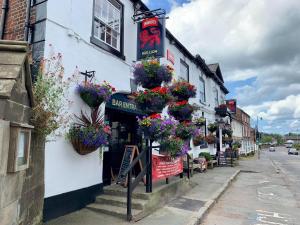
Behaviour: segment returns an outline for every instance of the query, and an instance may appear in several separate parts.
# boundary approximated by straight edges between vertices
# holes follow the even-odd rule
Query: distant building
[[[243,145],[240,149],[240,154],[248,154],[254,151],[255,151],[256,146],[255,131],[250,125],[250,116],[244,111],[240,108],[237,107],[237,109],[236,113],[233,117],[232,123],[233,135],[233,140],[235,141],[239,141]]]
[[[289,140],[293,141],[294,144],[300,144],[300,134],[298,135],[292,134],[294,135],[285,135],[284,138],[285,143],[289,141]]]

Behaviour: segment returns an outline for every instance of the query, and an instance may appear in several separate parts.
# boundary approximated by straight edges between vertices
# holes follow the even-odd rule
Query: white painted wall
[[[45,57],[48,56],[50,49],[47,45],[52,44],[56,52],[62,53],[63,57],[63,64],[65,68],[65,74],[67,77],[72,75],[76,67],[79,71],[92,70],[96,71],[96,80],[101,81],[105,80],[110,83],[119,91],[125,90],[130,91],[131,68],[132,62],[136,60],[136,27],[131,18],[134,12],[131,1],[127,0],[120,0],[124,5],[124,49],[125,61],[101,49],[90,42],[92,27],[93,0],[80,1],[72,0],[52,0],[47,2],[46,41]],[[64,137],[60,137],[54,142],[47,143],[45,157],[45,197],[48,197],[102,183],[102,162],[99,158],[99,152],[95,152],[86,156],[81,156],[76,153],[69,142]],[[199,76],[204,76],[206,87],[206,101],[205,105],[201,105],[201,110],[205,112],[205,116],[209,122],[215,121],[213,88],[216,87],[219,92],[219,97],[221,100],[221,92],[219,87],[212,79],[208,78],[190,61],[173,45],[166,39],[166,50],[170,49],[175,56],[175,74],[178,74],[180,70],[180,58],[184,58],[189,65],[190,71],[190,82],[197,87],[199,86]],[[75,102],[71,109],[72,112],[78,114],[81,109],[88,109],[79,97],[74,93],[75,85],[69,90],[72,94],[70,98]],[[196,98],[191,99],[191,103],[199,103],[199,92]],[[216,149],[209,149],[200,151],[210,151],[214,153]],[[168,62],[165,58],[162,62]]]

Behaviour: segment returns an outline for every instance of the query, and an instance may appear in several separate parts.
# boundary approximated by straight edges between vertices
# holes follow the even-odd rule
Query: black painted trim
[[[91,43],[120,58],[123,60],[127,59],[126,58],[124,54],[124,4],[123,4],[118,0],[114,0],[120,4],[121,6],[121,22],[120,41],[120,51],[117,50],[101,41],[94,37],[94,29],[95,11],[95,0],[93,0],[93,4],[92,23],[92,31],[90,41]]]
[[[103,183],[95,185],[89,187],[69,192],[54,196],[47,198],[44,199],[43,220],[45,222],[50,220],[84,208],[86,205],[95,202],[96,195],[103,193]]]

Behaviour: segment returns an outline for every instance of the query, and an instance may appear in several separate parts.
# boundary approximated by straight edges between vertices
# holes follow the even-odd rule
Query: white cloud
[[[150,0],[142,0],[143,3],[147,5],[148,5],[148,4]]]
[[[231,0],[229,4],[227,0],[193,0],[191,2],[173,7],[169,14],[170,18],[167,22],[167,26],[175,36],[195,54],[199,53],[208,63],[219,62],[226,81],[237,81],[254,77],[257,79],[252,83],[236,89],[237,93],[238,104],[244,107],[248,113],[255,115],[259,114],[273,121],[279,118],[283,121],[287,114],[295,119],[300,116],[300,108],[295,105],[296,101],[300,105],[298,93],[300,93],[300,47],[299,43],[300,31],[300,4],[298,0],[277,0],[272,2],[265,0]],[[275,129],[279,124],[272,127]]]

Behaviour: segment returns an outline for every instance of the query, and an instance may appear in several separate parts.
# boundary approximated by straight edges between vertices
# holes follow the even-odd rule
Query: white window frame
[[[182,59],[180,59],[180,71],[179,78],[185,80],[189,82],[189,65]],[[182,74],[184,73],[183,71],[183,67],[185,70],[186,74]]]
[[[216,87],[214,90],[214,96],[215,106],[218,107],[219,105],[219,100],[218,91]]]
[[[105,44],[118,51],[121,51],[121,41],[122,11],[122,4],[115,0],[95,0],[94,7],[93,30],[93,37]],[[117,27],[119,28],[115,29],[115,24],[109,24],[111,19],[113,19],[112,23],[119,21]],[[114,39],[116,41],[116,45],[112,44]],[[101,8],[102,7],[106,7],[106,11]],[[104,31],[103,29],[101,33],[101,27],[103,27]],[[102,37],[102,33],[104,33],[103,40]],[[114,18],[110,18],[111,15]],[[106,31],[110,30],[110,33]],[[105,14],[103,13],[106,12]]]
[[[206,97],[205,84],[205,80],[201,77],[199,77],[199,83],[200,81],[199,90],[199,99],[200,103],[205,103],[206,101]],[[201,87],[202,84],[203,86],[203,90],[201,90],[202,85]]]

